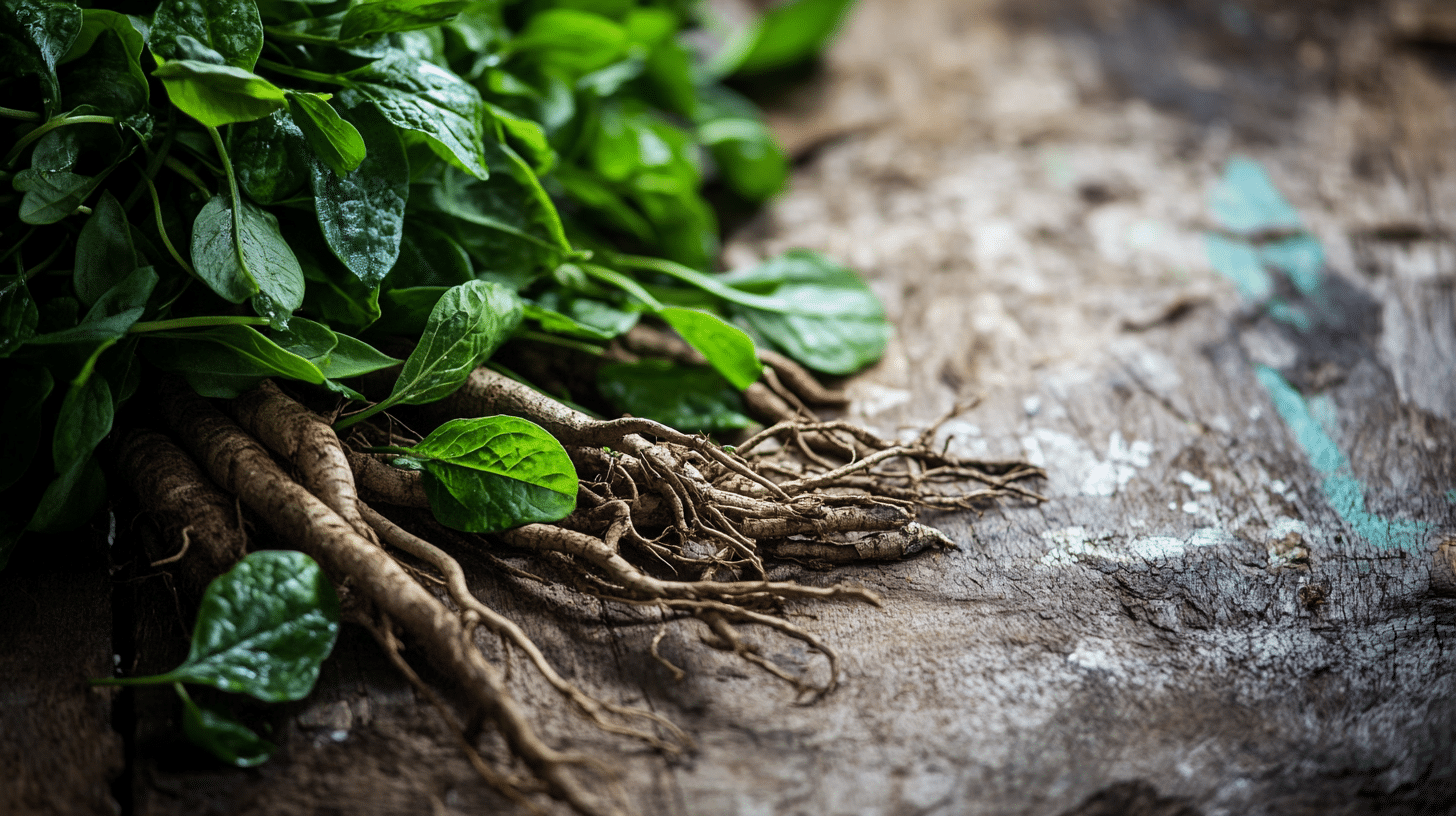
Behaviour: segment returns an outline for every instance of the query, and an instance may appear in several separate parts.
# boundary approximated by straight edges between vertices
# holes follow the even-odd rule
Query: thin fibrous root
[[[179,381],[170,379],[163,383],[160,403],[166,422],[221,487],[236,494],[284,539],[319,562],[338,586],[347,583],[358,597],[398,624],[443,674],[458,682],[470,698],[501,731],[512,751],[545,783],[549,792],[584,814],[617,813],[616,808],[604,808],[567,769],[574,758],[549,747],[538,737],[518,702],[508,692],[498,669],[489,663],[469,639],[459,619],[376,544],[356,533],[350,524],[284,472],[253,438]]]
[[[652,712],[614,704],[592,697],[561,676],[549,662],[534,641],[514,622],[486,606],[470,591],[462,568],[452,556],[400,527],[361,502],[360,510],[365,520],[376,530],[383,541],[428,563],[444,574],[451,597],[464,615],[471,615],[475,620],[520,649],[548,682],[600,728],[608,732],[635,738],[666,752],[676,754],[692,748],[691,739],[670,721]],[[664,740],[649,732],[622,726],[605,717],[609,713],[623,717],[647,720],[664,729],[671,736],[671,741]]]
[[[349,524],[354,531],[366,539],[378,543],[375,534],[358,512],[355,480],[343,447],[334,431],[324,419],[287,396],[271,380],[265,380],[253,389],[228,403],[233,416],[243,428],[298,468],[301,484]]]
[[[509,545],[536,552],[558,552],[579,557],[606,573],[609,580],[640,600],[678,599],[695,601],[712,599],[729,603],[738,598],[769,597],[780,599],[838,599],[862,601],[875,606],[883,605],[879,595],[865,588],[838,584],[828,587],[813,587],[790,582],[752,581],[666,581],[646,575],[596,537],[559,527],[541,524],[529,524],[507,531],[494,534]]]
[[[246,554],[247,538],[238,521],[234,500],[218,488],[186,453],[168,437],[155,431],[137,430],[125,435],[119,447],[118,463],[125,481],[132,485],[143,507],[158,523],[164,538],[186,543],[185,551],[174,569],[181,590],[191,603],[199,599],[210,581],[230,568]],[[165,558],[152,566],[167,563]]]

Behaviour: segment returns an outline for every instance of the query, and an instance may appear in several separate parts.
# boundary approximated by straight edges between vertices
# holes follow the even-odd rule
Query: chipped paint
[[[1080,525],[1042,533],[1040,537],[1052,546],[1038,563],[1050,567],[1068,566],[1087,561],[1098,561],[1124,563],[1167,560],[1183,556],[1190,550],[1238,543],[1238,539],[1225,530],[1214,527],[1198,528],[1186,539],[1173,536],[1142,536],[1131,539],[1122,549],[1113,545],[1119,536],[1113,533],[1092,533]]]
[[[1316,410],[1277,371],[1265,366],[1257,366],[1255,375],[1268,392],[1275,407],[1313,467],[1324,477],[1322,488],[1330,505],[1352,530],[1371,544],[1381,549],[1417,550],[1422,547],[1432,525],[1424,522],[1387,519],[1367,511],[1364,484],[1353,476],[1349,461],[1334,442],[1320,417],[1332,423],[1332,404],[1326,405],[1316,402]]]
[[[1212,491],[1212,485],[1210,481],[1196,477],[1195,475],[1188,471],[1184,470],[1178,474],[1178,480],[1187,486],[1194,493],[1208,493]]]

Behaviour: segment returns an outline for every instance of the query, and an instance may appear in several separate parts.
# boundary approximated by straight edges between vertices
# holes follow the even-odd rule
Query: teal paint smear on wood
[[[1298,291],[1306,297],[1315,298],[1319,296],[1322,286],[1325,253],[1319,241],[1311,235],[1300,235],[1268,243],[1259,248],[1259,257],[1264,263],[1285,273]]]
[[[1207,234],[1204,239],[1209,260],[1214,269],[1232,281],[1245,299],[1255,302],[1263,302],[1273,294],[1274,288],[1273,280],[1263,265],[1256,250],[1246,242],[1215,234]]]
[[[1227,230],[1244,233],[1283,229],[1295,230],[1302,229],[1303,225],[1295,208],[1284,199],[1273,185],[1262,165],[1248,158],[1234,157],[1227,163],[1224,175],[1220,182],[1210,193],[1208,205],[1215,219]]]
[[[1319,404],[1318,410],[1326,416],[1318,417],[1305,398],[1271,367],[1256,366],[1256,376],[1269,394],[1274,406],[1313,466],[1324,478],[1322,487],[1329,504],[1354,532],[1379,549],[1420,550],[1432,526],[1428,523],[1402,520],[1390,520],[1367,511],[1364,485],[1352,475],[1349,461],[1339,449],[1326,427],[1332,420],[1332,405]]]

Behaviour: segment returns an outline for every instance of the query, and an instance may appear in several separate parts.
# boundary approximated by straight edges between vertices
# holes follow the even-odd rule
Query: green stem
[[[142,180],[150,191],[159,234],[165,246],[174,259],[187,274],[195,278],[197,274],[191,265],[184,259],[171,241],[165,227],[160,206],[160,199],[155,186],[149,177],[143,176]]]
[[[231,316],[195,316],[152,321],[143,321],[133,324],[128,333],[135,334],[168,331],[177,329],[200,328],[234,325],[262,326],[269,325],[270,321],[263,317]]]
[[[266,59],[260,59],[257,63],[257,67],[287,76],[299,79],[348,88],[355,88],[355,83],[345,77],[297,68]]]
[[[204,196],[211,197],[212,192],[192,170],[172,156],[168,156],[164,161],[164,165],[175,172],[194,185]]]
[[[0,117],[24,121],[40,122],[43,118],[42,114],[21,110],[0,106]]]
[[[337,433],[392,406],[393,402],[387,399],[385,401],[372,405],[354,414],[342,418],[332,426]]]
[[[60,127],[81,124],[117,124],[115,117],[93,115],[61,117],[54,118],[44,123],[22,136],[6,156],[5,163],[7,168],[13,167],[23,150],[32,143],[47,133]]]
[[[521,339],[553,345],[578,351],[594,356],[602,356],[605,352],[604,347],[585,342],[533,330],[519,330],[514,335],[517,339]]]
[[[699,271],[668,260],[641,256],[615,254],[611,256],[613,263],[629,268],[656,272],[686,283],[728,301],[753,308],[778,312],[787,311],[787,304],[778,299],[745,292],[726,285]]]
[[[593,264],[583,264],[578,265],[587,275],[624,291],[641,302],[655,313],[664,308],[663,304],[654,297],[635,281],[619,272]]]

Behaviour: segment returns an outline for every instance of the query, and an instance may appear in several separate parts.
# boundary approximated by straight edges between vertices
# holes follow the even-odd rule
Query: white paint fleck
[[[349,731],[340,729],[339,730],[335,730],[330,733],[330,739],[335,742],[343,742],[349,737]]]
[[[1129,554],[1145,560],[1162,560],[1179,556],[1186,552],[1187,544],[1181,539],[1169,536],[1150,536],[1136,539],[1130,545]]]
[[[853,395],[855,412],[864,417],[873,417],[903,406],[911,401],[912,394],[909,390],[887,387],[864,383],[857,389],[860,393]]]
[[[1274,479],[1268,484],[1271,491],[1283,497],[1288,498],[1287,494],[1289,489],[1287,483],[1281,479]]]
[[[1142,528],[1147,526],[1146,520],[1139,518],[1131,518],[1128,523],[1132,528]]]
[[[1177,510],[1178,506],[1177,502],[1168,502],[1168,509],[1171,511]]]
[[[1249,408],[1247,412],[1247,415],[1250,421],[1258,421],[1263,415],[1262,407],[1256,405]]]
[[[1023,411],[1029,417],[1036,416],[1041,410],[1042,405],[1040,397],[1036,396],[1029,396],[1023,400]]]
[[[1110,434],[1106,461],[1098,462],[1088,470],[1082,482],[1081,491],[1084,495],[1110,497],[1127,484],[1136,474],[1136,469],[1146,467],[1150,464],[1152,445],[1146,441],[1138,440],[1129,445],[1118,430]]]
[[[1122,560],[1120,555],[1103,544],[1113,539],[1111,534],[1092,535],[1084,527],[1076,526],[1059,530],[1043,532],[1040,537],[1053,546],[1039,561],[1045,566],[1066,566],[1075,564],[1085,558],[1109,560]]]
[[[1189,501],[1183,503],[1181,508],[1184,513],[1189,514],[1195,514],[1199,513],[1201,509],[1199,503],[1195,501]]]
[[[1184,470],[1179,473],[1178,480],[1190,488],[1193,493],[1208,493],[1212,491],[1212,486],[1210,481],[1196,477],[1195,475],[1188,471]]]
[[[1208,421],[1208,426],[1217,432],[1226,435],[1232,433],[1233,428],[1231,423],[1227,417],[1221,414],[1211,417]]]
[[[1082,527],[1076,526],[1042,533],[1041,538],[1051,544],[1051,549],[1039,560],[1042,565],[1053,567],[1074,565],[1080,562],[1097,560],[1123,563],[1172,559],[1183,555],[1191,549],[1236,544],[1238,539],[1224,529],[1211,527],[1197,529],[1186,539],[1173,536],[1144,536],[1131,540],[1124,549],[1112,546],[1117,536],[1112,533],[1093,533]]]

